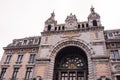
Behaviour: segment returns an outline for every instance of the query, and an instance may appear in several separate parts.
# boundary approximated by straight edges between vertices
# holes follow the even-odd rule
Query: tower
[[[101,23],[100,19],[100,15],[97,13],[95,11],[93,6],[91,6],[90,10],[91,12],[88,17],[88,23],[90,27],[98,27],[102,26]]]
[[[53,31],[54,30],[56,25],[57,25],[57,21],[55,19],[55,15],[54,10],[51,14],[50,18],[48,18],[45,22],[45,26],[44,31]]]

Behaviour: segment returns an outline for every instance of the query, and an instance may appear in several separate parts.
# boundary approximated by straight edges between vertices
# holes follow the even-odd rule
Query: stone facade
[[[91,7],[90,10],[91,11],[89,15],[88,16],[88,21],[80,22],[78,22],[76,16],[71,13],[65,20],[65,24],[57,24],[57,22],[55,19],[55,12],[51,13],[51,17],[46,20],[45,23],[45,27],[43,32],[41,32],[41,36],[30,37],[21,39],[17,39],[13,40],[13,42],[7,46],[2,49],[4,49],[4,53],[0,64],[0,79],[3,80],[120,80],[120,51],[119,46],[120,48],[120,30],[104,30],[104,28],[101,23],[100,18],[100,14],[96,13],[93,7]],[[66,60],[66,64],[62,64],[65,62]]]

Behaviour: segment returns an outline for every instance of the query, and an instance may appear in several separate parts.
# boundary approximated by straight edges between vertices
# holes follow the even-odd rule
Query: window
[[[9,50],[8,53],[11,54],[13,53],[13,50]]]
[[[120,56],[118,50],[111,50],[110,53],[110,58],[112,59],[116,59],[114,60],[119,59],[120,59]]]
[[[84,73],[83,72],[79,72],[77,73],[78,79],[76,80],[84,80]]]
[[[116,44],[115,43],[111,43],[110,46],[110,48],[116,48]]]
[[[19,54],[23,54],[24,52],[24,50],[22,49],[20,49]]]
[[[61,30],[61,27],[59,25],[58,30]]]
[[[68,74],[66,73],[61,73],[61,76],[62,80],[67,80],[68,76]]]
[[[88,27],[88,23],[87,22],[86,27]]]
[[[29,63],[34,63],[35,59],[35,54],[30,54],[29,61]]]
[[[54,66],[54,73],[53,80],[88,80],[88,75],[87,77],[88,73],[88,63],[87,58],[83,51],[77,47],[71,46],[67,46],[69,47],[66,47],[59,51],[57,56],[56,57],[55,63]]]
[[[113,37],[113,34],[111,33],[109,33],[109,37]]]
[[[23,43],[23,45],[26,45],[27,44],[27,40],[24,40]]]
[[[82,24],[82,28],[84,28],[84,24]]]
[[[3,79],[6,72],[7,68],[2,68],[2,70],[0,76],[0,80],[2,80]]]
[[[55,32],[57,29],[57,27],[55,27]]]
[[[17,75],[19,68],[14,68],[14,70],[12,76],[12,80],[16,79],[17,77]]]
[[[33,53],[37,51],[36,48],[34,48],[30,51],[32,52],[33,52]]]
[[[38,44],[39,40],[39,38],[35,38],[34,40],[34,44]]]
[[[78,29],[80,29],[80,23],[78,26]]]
[[[97,26],[97,21],[95,20],[93,20],[93,26]]]
[[[120,80],[120,76],[116,76],[117,80]]]
[[[25,79],[31,79],[32,78],[32,74],[33,70],[32,67],[27,67],[26,72]]]
[[[51,29],[51,25],[48,25],[48,31],[52,30]]]
[[[80,68],[84,66],[83,64],[84,64],[81,59],[77,57],[76,58],[72,57],[74,58],[66,58],[65,62],[64,60],[61,66],[64,68],[69,68],[73,69],[76,68]]]
[[[62,30],[66,29],[64,28],[66,27],[62,26]]]
[[[75,80],[76,78],[76,74],[74,72],[70,72],[69,75],[70,80]]]
[[[17,62],[15,63],[20,64],[22,61],[23,55],[18,55]]]
[[[5,64],[9,64],[9,63],[11,59],[12,55],[7,55],[6,59]]]

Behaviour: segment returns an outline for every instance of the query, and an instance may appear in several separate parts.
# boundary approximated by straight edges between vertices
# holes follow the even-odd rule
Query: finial
[[[54,17],[55,15],[54,11],[51,13],[51,17]]]

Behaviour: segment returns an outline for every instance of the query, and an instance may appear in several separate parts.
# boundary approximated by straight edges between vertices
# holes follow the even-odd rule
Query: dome
[[[46,24],[57,23],[57,22],[54,17],[55,17],[55,13],[53,13],[55,12],[51,13],[51,17],[46,20],[45,23]]]
[[[92,20],[96,19],[100,19],[100,15],[97,13],[95,11],[93,7],[92,6],[90,10],[91,12],[88,17],[88,19],[92,19]]]

